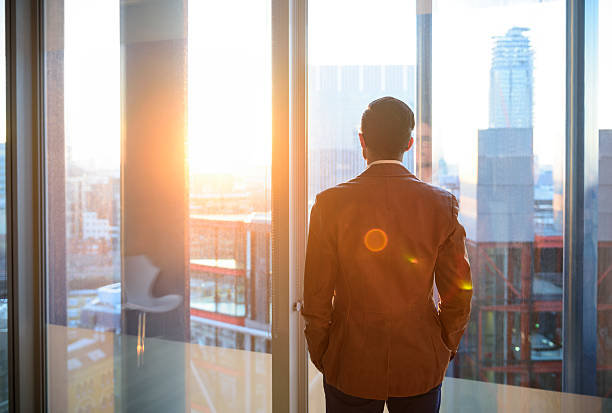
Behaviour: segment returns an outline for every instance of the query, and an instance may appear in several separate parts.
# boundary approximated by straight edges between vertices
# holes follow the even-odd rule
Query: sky
[[[65,21],[64,36],[65,51],[64,56],[64,96],[65,136],[72,160],[85,165],[92,169],[102,169],[119,170],[121,139],[121,103],[120,84],[121,80],[120,53],[120,18],[119,1],[97,0],[66,0],[64,4]]]
[[[434,156],[443,156],[448,162],[461,163],[463,167],[475,166],[475,162],[469,163],[462,160],[475,158],[472,154],[477,153],[477,130],[486,128],[488,124],[488,109],[489,77],[491,61],[492,36],[503,35],[512,25],[530,28],[525,36],[529,37],[534,55],[533,125],[534,141],[534,151],[539,163],[558,166],[564,164],[565,122],[565,1],[535,2],[526,2],[499,7],[468,8],[459,2],[446,0],[437,2],[434,10],[433,111]],[[605,75],[612,72],[612,53],[603,53],[612,50],[612,30],[603,23],[606,18],[612,18],[612,0],[600,0],[600,23],[599,100],[599,128],[612,128],[612,78]],[[435,30],[442,25],[445,30]]]
[[[308,62],[313,65],[382,65],[403,64],[414,65],[416,61],[416,31],[415,0],[310,0],[308,4]]]
[[[271,161],[271,58],[270,15],[269,2],[265,0],[231,0],[217,1],[191,0],[188,7],[188,123],[189,167],[199,172],[228,173],[249,170],[256,167],[269,165]]]
[[[435,0],[433,12],[433,124],[434,158],[444,156],[448,162],[465,163],[474,154],[478,129],[488,126],[488,98],[492,37],[504,34],[512,26],[528,27],[534,55],[534,151],[542,164],[555,163],[563,158],[565,111],[565,1],[538,2],[478,1],[479,7],[470,7],[476,2]],[[201,172],[228,172],[270,164],[270,0],[190,0],[188,6],[188,134],[190,167]],[[121,140],[121,63],[119,2],[104,0],[65,0],[65,128],[72,159],[97,168],[119,169]],[[309,0],[309,63],[313,65],[330,64],[414,64],[416,59],[415,0]],[[600,38],[599,121],[601,128],[612,128],[612,76],[612,53],[602,53],[612,49],[612,25],[604,21],[612,15],[612,0],[600,0]]]
[[[477,165],[478,145],[478,130],[489,128],[489,80],[494,36],[504,35],[513,26],[529,28],[525,35],[529,38],[533,52],[533,151],[541,164],[561,165],[564,157],[565,127],[565,1],[554,1],[543,3],[521,3],[509,6],[472,8],[460,7],[450,1],[438,1],[434,14],[435,23],[433,37],[433,124],[434,160],[443,157],[450,164],[459,165],[461,178],[469,177],[475,178]],[[444,30],[435,30],[436,27],[444,27]]]

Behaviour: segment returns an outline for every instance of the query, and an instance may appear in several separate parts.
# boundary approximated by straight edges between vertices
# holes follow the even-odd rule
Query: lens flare
[[[460,285],[460,288],[463,290],[468,291],[473,289],[471,282],[467,281],[462,281]]]
[[[417,258],[409,254],[403,254],[403,258],[408,262],[411,264],[418,264],[418,262],[419,262]]]
[[[386,247],[388,240],[387,234],[383,230],[376,228],[370,230],[365,234],[364,239],[364,244],[370,251],[375,252],[380,252]]]

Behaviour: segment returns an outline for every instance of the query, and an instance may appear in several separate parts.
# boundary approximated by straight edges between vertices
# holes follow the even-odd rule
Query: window
[[[327,188],[352,178],[359,174],[366,165],[362,155],[358,136],[361,114],[372,100],[387,95],[392,95],[403,100],[414,109],[416,97],[415,83],[416,71],[416,45],[414,28],[415,14],[415,3],[409,1],[357,2],[329,2],[310,0],[309,5],[308,57],[309,173],[308,201],[311,207],[317,193]],[[410,150],[403,161],[411,171],[414,167],[414,151]]]
[[[49,405],[51,411],[179,411],[268,411],[271,404],[271,244],[270,161],[271,145],[270,0],[219,2],[186,1],[126,2],[99,0],[48,0],[46,6],[46,63],[48,243],[48,343]]]
[[[599,62],[598,75],[598,126],[597,131],[599,159],[598,196],[598,241],[597,290],[598,294],[597,309],[597,341],[598,345],[597,354],[597,395],[608,398],[612,397],[612,342],[610,338],[612,327],[612,193],[612,120],[610,114],[612,107],[612,80],[609,74],[612,70],[612,29],[610,25],[610,16],[612,16],[612,0],[600,0],[599,5],[599,45],[598,58]]]
[[[566,34],[573,33],[565,14],[575,13],[561,0],[322,1],[231,0],[216,2],[193,0],[119,1],[98,0],[45,0],[44,74],[45,260],[47,394],[49,411],[271,411],[279,396],[303,406],[303,380],[307,379],[310,412],[323,411],[322,377],[311,364],[297,381],[293,367],[303,368],[295,331],[297,312],[284,313],[301,284],[293,277],[305,226],[298,214],[311,207],[318,192],[358,175],[365,167],[357,137],[361,114],[370,101],[388,94],[404,100],[417,114],[416,145],[403,158],[404,165],[422,179],[451,191],[460,200],[460,221],[466,226],[474,284],[472,317],[458,353],[448,369],[445,392],[452,394],[459,410],[495,411],[509,394],[564,402],[575,396],[560,392],[570,341],[565,340],[563,300],[568,297],[564,245],[574,241],[565,226],[567,140],[566,121],[589,107],[566,108]],[[611,355],[612,221],[612,154],[610,28],[611,0],[599,0],[597,163],[597,247],[597,358],[595,398],[576,398],[585,411],[607,408],[612,394]],[[7,226],[0,223],[0,412],[8,410],[9,363],[7,322],[10,294],[6,289]],[[5,174],[0,170],[0,221],[6,223]],[[303,136],[302,119],[308,119],[307,153],[294,153]],[[307,158],[307,198],[298,193],[306,176],[302,155]],[[270,187],[288,177],[285,194]],[[300,100],[304,81],[308,85],[306,109]],[[5,159],[4,138],[0,135],[0,166]],[[272,375],[272,353],[282,356]],[[306,63],[301,56],[303,41],[309,45]],[[309,11],[306,23],[296,9]]]
[[[432,102],[433,182],[454,193],[460,201],[460,219],[466,228],[468,249],[472,269],[474,292],[471,321],[447,376],[560,391],[562,364],[563,224],[563,182],[565,125],[565,2],[493,1],[481,5],[476,2],[436,1],[432,14],[433,24]]]
[[[401,99],[414,110],[416,99],[416,59],[415,2],[390,0],[373,2],[333,1],[310,0],[308,6],[308,208],[312,207],[316,195],[323,190],[357,176],[365,169],[366,163],[363,157],[358,136],[362,112],[372,100],[389,95]],[[322,390],[322,376],[309,361],[309,412],[325,411]],[[414,171],[415,161],[414,151],[412,148],[404,157],[403,163],[409,170]]]

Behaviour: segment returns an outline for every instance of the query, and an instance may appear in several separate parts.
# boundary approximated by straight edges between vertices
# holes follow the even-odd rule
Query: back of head
[[[366,145],[368,149],[383,157],[387,157],[391,158],[403,153],[408,145],[415,122],[414,114],[410,108],[403,101],[388,96],[377,99],[370,103],[362,115],[361,124],[361,131]]]

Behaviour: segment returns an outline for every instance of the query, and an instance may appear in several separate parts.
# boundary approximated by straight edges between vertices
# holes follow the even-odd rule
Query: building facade
[[[314,66],[309,69],[309,129],[308,142],[309,148],[308,181],[309,199],[311,204],[316,194],[339,183],[352,179],[364,170],[366,165],[358,138],[362,113],[371,101],[384,96],[392,96],[403,101],[415,112],[415,67],[408,65],[364,66],[350,65],[348,66]],[[404,165],[414,173],[414,150],[411,149],[404,157]]]

